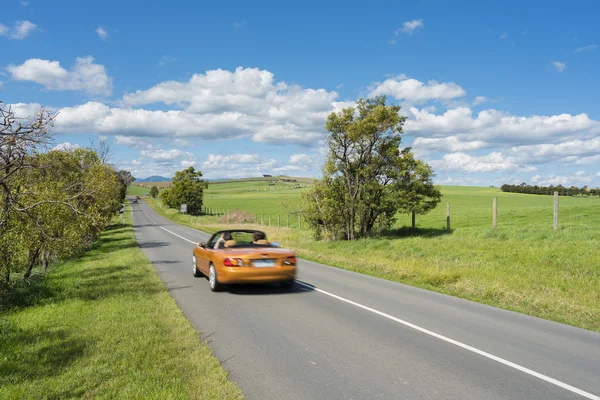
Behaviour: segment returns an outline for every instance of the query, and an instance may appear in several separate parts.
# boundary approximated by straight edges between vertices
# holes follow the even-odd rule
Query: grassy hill
[[[417,230],[410,229],[410,216],[401,214],[391,231],[381,237],[350,242],[315,241],[310,231],[255,224],[251,225],[267,232],[268,237],[296,250],[299,256],[350,270],[421,287],[594,330],[600,331],[600,252],[597,247],[600,240],[600,198],[560,197],[560,230],[553,232],[553,198],[549,196],[504,193],[494,188],[443,186],[443,202],[429,214],[417,217]],[[210,186],[205,194],[205,206],[221,211],[237,209],[264,216],[265,224],[271,214],[273,225],[277,224],[277,214],[285,226],[287,211],[299,210],[301,192],[307,189],[284,184],[271,186],[266,182],[238,182]],[[164,215],[183,224],[209,231],[225,227],[218,216],[193,217],[180,215],[176,211],[162,208],[156,200],[148,203]],[[498,229],[492,230],[492,197],[498,197]],[[451,202],[451,232],[445,229],[446,202]],[[297,218],[291,217],[291,227],[296,228]]]

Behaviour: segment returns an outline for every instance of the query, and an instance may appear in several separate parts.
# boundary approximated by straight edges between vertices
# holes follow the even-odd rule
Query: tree
[[[414,211],[425,212],[440,201],[431,182],[432,171],[425,163],[415,160],[410,148],[399,150],[403,125],[406,119],[398,114],[400,107],[396,105],[386,105],[386,97],[377,97],[373,99],[360,99],[355,107],[347,108],[338,113],[330,113],[325,126],[330,133],[328,140],[328,156],[323,169],[323,179],[315,184],[303,197],[304,217],[315,230],[323,229],[330,237],[351,240],[379,233],[392,225],[399,210],[409,208]]]
[[[115,172],[117,177],[119,180],[121,184],[121,189],[120,193],[122,202],[125,199],[127,191],[128,186],[129,186],[134,182],[136,178],[133,177],[129,171],[121,170],[117,171],[119,172]],[[101,157],[100,160],[102,160]]]
[[[169,207],[179,209],[182,204],[187,204],[187,213],[193,215],[198,215],[202,212],[203,198],[203,191],[207,186],[206,182],[201,179],[202,175],[201,171],[196,171],[193,166],[176,173],[172,180],[172,187],[162,190],[160,197],[163,203]]]
[[[151,197],[155,199],[158,197],[159,191],[157,187],[158,186],[152,186],[149,193],[150,197]]]
[[[434,185],[432,179],[434,174],[430,166],[419,160],[415,160],[412,153],[407,153],[404,157],[405,164],[403,173],[397,183],[399,187],[397,191],[400,197],[400,210],[411,214],[411,225],[414,229],[416,225],[416,215],[423,215],[434,209],[440,203],[442,195],[439,187]]]

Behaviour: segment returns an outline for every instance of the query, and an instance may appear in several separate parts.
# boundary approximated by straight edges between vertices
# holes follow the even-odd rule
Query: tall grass
[[[4,297],[0,310],[0,398],[12,399],[71,398],[176,399],[233,399],[242,397],[236,386],[228,380],[226,374],[207,346],[199,341],[198,335],[161,282],[155,270],[137,246],[131,224],[131,215],[127,212],[124,225],[114,225],[108,228],[91,251],[79,258],[53,267],[45,279],[40,274],[19,286],[10,297]]]

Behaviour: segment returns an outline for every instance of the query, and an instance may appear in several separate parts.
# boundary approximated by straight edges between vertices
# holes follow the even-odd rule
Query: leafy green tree
[[[203,203],[203,191],[207,186],[206,182],[202,179],[202,174],[200,170],[196,171],[193,166],[177,172],[173,178],[171,187],[163,190],[160,195],[162,202],[169,207],[178,209],[183,204],[187,204],[187,213],[193,215],[200,215]]]
[[[399,150],[403,125],[406,119],[398,114],[400,107],[396,105],[386,105],[386,97],[377,97],[373,99],[359,99],[357,105],[329,115],[325,127],[330,133],[328,140],[328,156],[323,169],[323,179],[315,184],[303,197],[304,217],[315,230],[322,230],[331,238],[353,240],[360,237],[371,236],[389,228],[394,222],[396,213],[400,210],[409,208],[417,212],[427,212],[440,201],[431,182],[432,171],[427,165],[414,159],[410,148]]]
[[[434,209],[440,203],[442,195],[439,187],[434,185],[432,180],[434,174],[430,166],[420,160],[414,159],[413,154],[408,152],[404,154],[404,168],[397,182],[397,188],[396,192],[399,197],[401,211],[412,214],[411,225],[415,229],[416,221],[416,215],[423,215]]]
[[[150,197],[154,198],[155,200],[158,197],[159,191],[157,186],[152,186],[149,193]]]

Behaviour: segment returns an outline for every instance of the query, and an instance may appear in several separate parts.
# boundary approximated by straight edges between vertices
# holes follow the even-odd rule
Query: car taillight
[[[224,265],[227,266],[243,266],[244,264],[243,260],[238,258],[226,258],[224,261]]]
[[[292,257],[289,257],[284,260],[284,264],[287,265],[296,265],[296,257],[294,256],[290,256]]]

